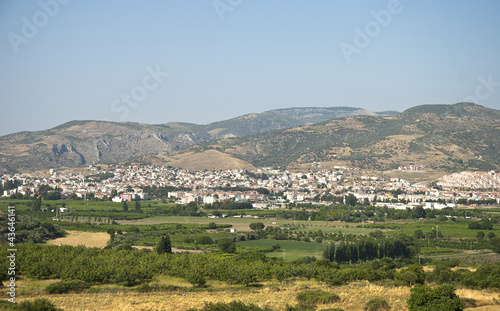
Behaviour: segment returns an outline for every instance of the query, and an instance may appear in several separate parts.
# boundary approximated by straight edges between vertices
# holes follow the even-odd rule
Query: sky
[[[153,0],[149,1],[111,0],[42,0],[36,1],[0,0],[0,134],[48,129],[72,120],[92,120],[125,121],[158,124],[176,121],[205,124],[247,114],[288,107],[357,107],[373,111],[404,110],[421,104],[452,104],[464,101],[472,101],[489,108],[500,109],[500,1],[494,0],[371,0],[361,1],[333,0]]]

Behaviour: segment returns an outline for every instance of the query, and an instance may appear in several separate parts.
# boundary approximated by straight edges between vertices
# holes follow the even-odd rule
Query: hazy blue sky
[[[500,109],[500,0],[398,1],[294,0],[140,1],[47,0],[35,1],[2,0],[0,7],[0,135],[25,130],[47,129],[68,121],[89,119],[154,123],[181,121],[204,124],[252,112],[261,112],[277,108],[305,106],[353,106],[375,111],[394,110],[401,111],[420,104],[460,102],[467,98],[490,108]]]

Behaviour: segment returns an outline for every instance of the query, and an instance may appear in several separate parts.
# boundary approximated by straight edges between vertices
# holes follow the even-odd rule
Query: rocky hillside
[[[329,162],[347,164],[368,169],[387,170],[406,165],[423,165],[428,168],[449,171],[468,169],[476,169],[487,170],[500,168],[500,111],[469,103],[460,103],[453,105],[427,105],[415,107],[394,116],[384,117],[367,115],[354,117],[343,118],[285,130],[277,130],[238,139],[228,139],[203,145],[204,149],[214,148],[258,166],[268,166],[275,165],[286,166],[303,163],[322,162]]]
[[[296,108],[275,110],[257,114],[250,114],[227,120],[204,125],[174,122],[160,125],[152,125],[133,123],[124,123],[97,121],[72,121],[49,130],[33,132],[22,132],[0,137],[0,172],[30,171],[67,166],[77,166],[101,163],[114,163],[131,159],[150,154],[164,153],[182,149],[195,144],[212,141],[220,138],[241,137],[278,129],[286,129],[314,122],[329,120],[333,118],[360,114],[376,115],[378,114],[357,108],[341,107],[331,108]]]

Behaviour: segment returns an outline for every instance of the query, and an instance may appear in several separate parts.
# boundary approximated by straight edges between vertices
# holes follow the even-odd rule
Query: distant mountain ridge
[[[336,162],[366,169],[383,170],[395,169],[402,165],[423,165],[428,168],[449,171],[472,169],[488,170],[500,168],[500,111],[483,107],[472,103],[460,103],[453,105],[427,105],[411,108],[399,114],[387,117],[372,116],[368,115],[336,119],[284,130],[275,130],[251,136],[202,144],[204,149],[212,148],[248,162],[255,166],[287,166],[304,163],[321,162]]]
[[[32,171],[65,166],[77,166],[101,163],[114,163],[140,157],[145,155],[169,152],[185,148],[189,146],[224,138],[241,137],[262,133],[279,129],[287,129],[341,117],[347,117],[361,115],[390,115],[397,112],[376,113],[358,108],[346,107],[299,107],[273,110],[262,113],[253,113],[226,120],[203,125],[188,123],[173,122],[157,125],[142,124],[129,122],[88,121],[70,121],[48,130],[32,132],[20,132],[0,137],[0,172]]]

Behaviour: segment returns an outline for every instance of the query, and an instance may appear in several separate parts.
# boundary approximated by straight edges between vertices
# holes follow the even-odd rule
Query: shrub
[[[206,278],[204,274],[200,271],[197,271],[197,269],[193,270],[192,270],[186,273],[186,280],[194,286],[203,287],[206,283]]]
[[[379,298],[374,298],[376,299],[372,299],[367,302],[364,308],[364,310],[370,311],[374,311],[389,310],[391,309],[390,305],[384,300]]]
[[[63,309],[58,309],[55,305],[54,303],[47,299],[43,298],[39,298],[32,301],[23,301],[17,304],[14,310],[31,311],[60,311]]]
[[[303,302],[299,302],[298,305],[294,306],[286,305],[285,311],[315,311],[316,309],[315,304],[311,303]]]
[[[464,305],[458,296],[454,292],[454,287],[450,285],[444,285],[434,288],[424,285],[416,284],[411,290],[410,297],[407,302],[410,311],[418,311],[422,310],[431,311],[460,311],[464,309]]]
[[[234,302],[226,303],[205,303],[205,306],[201,309],[190,309],[187,311],[273,311],[267,307],[261,308],[253,304],[246,305],[242,302],[238,301],[232,301]]]
[[[133,249],[131,245],[126,243],[127,244],[121,244],[116,247],[117,252],[118,251],[122,250],[126,250],[128,251]]]
[[[235,253],[236,251],[236,246],[234,242],[231,239],[227,238],[223,238],[218,242],[218,246],[220,250],[224,253]]]
[[[482,220],[480,221],[471,221],[473,222],[469,223],[468,228],[474,230],[492,230],[493,228],[493,226],[491,222],[487,220]]]
[[[425,274],[421,266],[417,265],[411,265],[406,268],[399,271],[395,276],[396,280],[402,281],[403,282],[407,285],[411,286],[415,284],[421,284],[423,285],[425,281]]]
[[[197,245],[198,244],[207,245],[215,243],[214,242],[208,235],[204,235],[200,237],[196,240]]]
[[[81,292],[85,289],[89,288],[90,286],[86,283],[82,281],[76,280],[72,280],[74,281],[61,281],[54,283],[50,284],[45,290],[50,294],[60,294],[64,293],[73,292],[77,293]]]
[[[328,292],[321,290],[306,290],[308,291],[303,291],[297,294],[296,298],[299,302],[300,303],[306,303],[319,304],[317,303],[325,304],[340,301],[340,297],[337,294]]]

